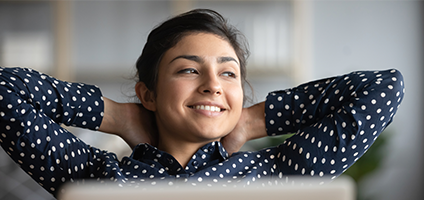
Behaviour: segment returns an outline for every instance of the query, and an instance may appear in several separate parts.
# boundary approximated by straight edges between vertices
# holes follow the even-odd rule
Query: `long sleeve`
[[[0,68],[0,144],[15,162],[36,181],[48,191],[56,195],[63,182],[84,179],[96,179],[100,182],[110,180],[120,185],[132,185],[155,184],[159,180],[165,180],[171,183],[180,181],[196,184],[200,183],[226,185],[231,183],[224,178],[236,179],[241,178],[246,185],[263,178],[272,177],[286,180],[286,175],[325,176],[337,177],[365,153],[377,137],[391,122],[403,98],[404,91],[403,78],[397,70],[369,72],[356,72],[345,75],[307,83],[295,88],[282,91],[271,92],[266,99],[266,127],[269,135],[296,133],[281,145],[254,152],[236,152],[229,157],[225,150],[219,142],[212,142],[199,149],[183,170],[177,160],[167,153],[147,144],[138,145],[131,156],[118,161],[115,154],[89,146],[60,126],[62,124],[97,130],[101,123],[104,106],[100,90],[96,86],[63,82],[30,69],[12,68]]]
[[[0,144],[15,162],[36,181],[47,190],[54,194],[61,184],[70,180],[89,177],[95,170],[92,163],[103,162],[108,158],[112,160],[117,159],[111,154],[107,154],[87,145],[65,129],[59,125],[63,124],[96,130],[101,124],[103,113],[103,102],[100,90],[96,86],[64,82],[30,69],[18,68],[0,68]]]
[[[301,85],[295,88],[282,91],[273,92],[268,95],[266,103],[266,123],[268,135],[276,135],[290,133],[296,133],[278,147],[278,170],[285,175],[296,174],[325,175],[335,177],[343,172],[365,153],[379,135],[391,122],[402,100],[404,93],[403,77],[396,69],[386,71],[371,71],[355,72],[345,75],[316,81]]]

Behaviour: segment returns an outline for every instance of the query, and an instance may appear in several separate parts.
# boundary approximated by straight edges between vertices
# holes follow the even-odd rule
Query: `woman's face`
[[[155,106],[155,112],[160,138],[165,137],[174,141],[202,143],[218,140],[233,130],[241,115],[243,100],[243,94],[242,85],[240,77],[240,70],[239,61],[233,48],[228,42],[213,34],[205,33],[194,33],[183,37],[176,45],[165,53],[159,65],[158,79],[156,91]]]

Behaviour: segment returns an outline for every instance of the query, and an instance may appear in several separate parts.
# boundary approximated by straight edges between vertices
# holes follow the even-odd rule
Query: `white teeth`
[[[219,107],[206,105],[198,105],[194,108],[196,109],[205,110],[215,112],[220,112],[221,110]]]

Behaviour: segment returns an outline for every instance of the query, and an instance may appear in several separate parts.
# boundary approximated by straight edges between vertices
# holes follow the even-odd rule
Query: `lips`
[[[219,106],[213,105],[209,105],[197,104],[199,105],[194,105],[188,106],[189,108],[197,110],[202,110],[214,112],[222,112],[226,110],[226,109]]]

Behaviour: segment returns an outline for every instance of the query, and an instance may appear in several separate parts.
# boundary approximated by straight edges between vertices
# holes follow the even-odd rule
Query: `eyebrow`
[[[169,63],[171,63],[178,59],[185,59],[193,61],[199,63],[204,63],[204,59],[198,56],[194,55],[181,55],[176,57]],[[217,62],[220,64],[233,61],[239,64],[237,60],[235,58],[228,56],[217,57]]]

